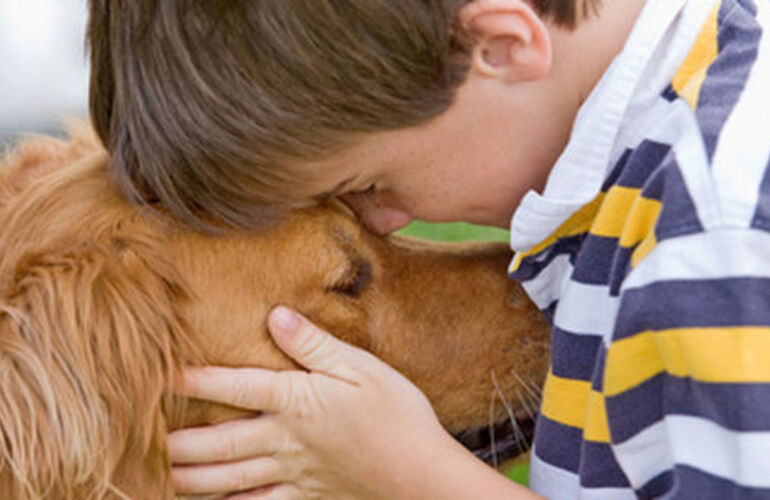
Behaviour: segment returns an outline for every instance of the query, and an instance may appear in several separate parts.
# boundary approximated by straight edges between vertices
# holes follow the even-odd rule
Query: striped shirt
[[[626,43],[578,114],[567,148],[551,172],[544,193],[529,192],[511,220],[511,243],[516,254],[510,270],[552,322],[552,362],[544,388],[531,465],[531,487],[548,498],[620,499],[625,498],[770,498],[770,32],[770,0],[648,0]]]

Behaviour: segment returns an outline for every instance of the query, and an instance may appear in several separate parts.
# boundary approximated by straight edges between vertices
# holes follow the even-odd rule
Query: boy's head
[[[420,196],[446,196],[449,203],[456,193],[447,191],[448,175],[463,182],[461,171],[440,172],[441,164],[461,139],[470,138],[484,119],[468,123],[464,132],[456,126],[486,104],[478,101],[478,88],[456,120],[443,126],[436,118],[447,115],[479,57],[491,76],[526,81],[541,79],[550,62],[550,44],[540,19],[570,29],[596,5],[598,0],[290,0],[232,0],[225,2],[185,0],[91,0],[88,36],[92,67],[90,103],[92,121],[113,157],[112,171],[125,193],[135,200],[157,200],[186,222],[205,229],[211,220],[239,227],[259,226],[288,208],[306,205],[330,195],[364,191],[372,184],[383,193],[380,205],[392,204],[402,214],[438,220],[456,217],[412,208]],[[516,44],[533,47],[519,73],[494,74],[496,67],[509,64],[498,56]],[[415,185],[425,181],[437,185],[434,193],[404,193],[393,180],[395,174]],[[504,34],[516,31],[516,38],[501,44],[496,20],[488,14],[510,14]],[[345,198],[355,208],[363,203],[363,194]],[[421,173],[405,167],[432,163],[434,167]],[[488,214],[480,213],[477,222],[500,223]],[[373,175],[376,170],[389,169],[390,179]],[[465,149],[485,146],[470,139]],[[478,46],[478,33],[486,37],[486,45]],[[422,136],[409,133],[412,129],[426,131]],[[484,195],[469,189],[468,197]],[[522,121],[537,119],[522,113]],[[403,224],[397,213],[395,226]]]

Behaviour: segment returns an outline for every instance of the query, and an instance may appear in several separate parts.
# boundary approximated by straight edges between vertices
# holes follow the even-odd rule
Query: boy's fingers
[[[255,368],[238,368],[206,367],[204,368],[186,368],[184,373],[182,386],[179,391],[181,395],[225,404],[249,410],[275,413],[283,410],[284,399],[281,395],[286,394],[286,387],[291,372],[278,372],[270,370]]]
[[[174,491],[178,493],[199,494],[212,494],[242,491],[282,483],[287,479],[282,466],[274,459],[265,457],[235,462],[195,466],[181,466],[173,467],[171,475]]]
[[[268,320],[268,326],[278,346],[297,362],[309,370],[329,374],[345,380],[351,380],[353,375],[349,367],[356,364],[364,366],[365,362],[357,359],[355,363],[350,363],[351,359],[360,356],[364,352],[344,342],[317,327],[301,315],[283,306],[279,306],[271,311]]]
[[[210,426],[178,430],[168,435],[169,456],[173,464],[193,464],[197,463],[233,461],[262,456],[271,455],[276,452],[276,441],[280,438],[277,431],[271,424],[270,416],[261,416],[253,418],[232,421]]]
[[[267,487],[229,495],[225,497],[228,500],[300,500],[306,497],[295,487],[288,484],[282,484],[278,485],[272,485]]]

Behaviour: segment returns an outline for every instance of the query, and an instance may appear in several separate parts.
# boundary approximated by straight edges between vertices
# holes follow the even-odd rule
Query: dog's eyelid
[[[333,285],[329,290],[332,292],[347,296],[351,298],[358,298],[371,280],[372,274],[372,268],[371,263],[362,258],[358,258],[353,260],[352,264],[341,281]]]

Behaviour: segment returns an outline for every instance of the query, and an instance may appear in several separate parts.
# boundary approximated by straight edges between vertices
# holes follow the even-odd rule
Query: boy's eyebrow
[[[352,176],[338,183],[335,187],[330,190],[321,193],[313,197],[315,201],[320,202],[324,202],[340,193],[344,187],[356,178],[356,176]]]

